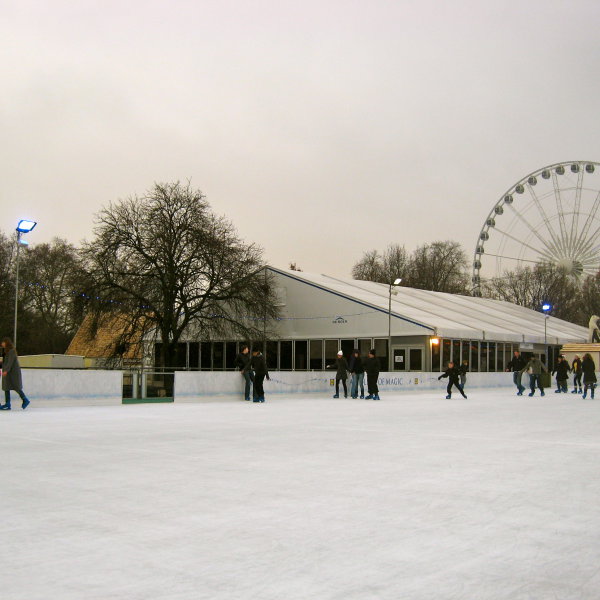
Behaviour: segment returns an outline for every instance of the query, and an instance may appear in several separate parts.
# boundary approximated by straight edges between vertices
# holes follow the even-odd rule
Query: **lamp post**
[[[549,364],[548,356],[547,339],[547,322],[549,318],[549,312],[553,307],[548,303],[544,303],[542,306],[542,310],[545,316],[544,323],[544,350],[547,364]]]
[[[392,291],[393,287],[398,285],[402,282],[402,278],[397,278],[389,284],[389,293],[388,316],[388,367],[391,372],[393,369],[392,357],[391,340],[391,301]]]
[[[13,344],[16,348],[17,344],[18,307],[19,279],[19,267],[20,245],[29,245],[26,241],[21,239],[23,234],[31,232],[37,224],[37,222],[26,220],[20,220],[16,229],[17,235],[17,239],[15,277],[15,297],[14,320]]]

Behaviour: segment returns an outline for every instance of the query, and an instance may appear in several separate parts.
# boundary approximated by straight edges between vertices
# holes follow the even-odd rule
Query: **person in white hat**
[[[334,364],[325,366],[328,369],[336,369],[336,392],[333,398],[339,398],[339,385],[340,381],[342,381],[344,392],[344,397],[347,398],[347,380],[348,364],[346,359],[343,354],[343,350],[339,350],[337,354],[337,358]]]

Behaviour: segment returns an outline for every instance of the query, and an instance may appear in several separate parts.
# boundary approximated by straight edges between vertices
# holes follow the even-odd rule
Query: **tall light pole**
[[[29,220],[20,220],[16,229],[17,235],[17,239],[15,277],[15,297],[14,320],[13,345],[17,347],[18,306],[19,280],[19,267],[20,245],[27,245],[26,241],[21,239],[23,234],[28,233],[34,229],[37,223]]]
[[[388,316],[388,367],[389,371],[393,370],[392,356],[391,341],[391,301],[392,291],[393,287],[398,285],[402,282],[402,278],[398,278],[389,284],[389,293]]]
[[[544,350],[546,358],[546,362],[549,364],[548,356],[547,339],[547,324],[549,317],[549,312],[553,306],[548,303],[544,303],[542,306],[542,310],[545,316],[544,323]]]

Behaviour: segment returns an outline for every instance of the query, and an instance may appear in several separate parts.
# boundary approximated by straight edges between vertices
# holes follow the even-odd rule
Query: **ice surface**
[[[514,397],[513,390],[469,391],[469,399],[444,400],[444,385],[439,391],[387,396],[380,402],[309,397],[271,398],[263,405],[234,400],[201,403],[96,407],[37,407],[0,413],[1,552],[0,595],[3,600],[273,599],[364,600],[599,599],[600,587],[600,401],[584,401],[580,396],[547,394],[545,398]]]

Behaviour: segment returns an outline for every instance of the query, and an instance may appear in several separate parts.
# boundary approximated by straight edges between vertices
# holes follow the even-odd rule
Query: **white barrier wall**
[[[23,390],[34,406],[36,404],[42,405],[57,404],[74,406],[107,405],[122,404],[122,371],[94,370],[50,369],[32,369],[22,368]],[[15,392],[11,392],[11,397],[16,407],[20,407],[20,399]]]
[[[41,406],[54,404],[75,406],[112,405],[122,404],[122,372],[109,370],[29,369],[22,369],[24,390],[32,402]],[[202,372],[178,371],[175,375],[175,402],[191,402],[227,396],[243,397],[244,379],[238,372]],[[334,393],[335,373],[331,371],[283,371],[272,373],[271,380],[265,382],[265,395],[321,394],[328,396]],[[408,373],[381,373],[377,383],[381,394],[389,393],[408,392],[416,390],[437,390],[445,394],[447,380],[438,381],[438,373],[412,372]],[[513,387],[511,373],[468,373],[467,389],[486,387]],[[18,397],[13,391],[12,398],[16,406],[21,405]]]
[[[244,378],[237,372],[202,372],[178,371],[175,375],[175,402],[194,401],[211,396],[236,395],[243,397],[244,389]],[[265,396],[272,394],[283,394],[312,393],[333,394],[335,390],[335,373],[331,371],[320,371],[300,372],[282,371],[272,373],[270,382],[265,380]],[[419,389],[427,390],[438,389],[445,393],[447,379],[437,380],[439,373],[411,372],[402,374],[396,373],[381,373],[378,380],[380,393],[409,391]],[[505,387],[509,388],[513,386],[511,373],[469,373],[467,377],[467,389],[478,387]],[[365,380],[365,394],[367,388]]]

